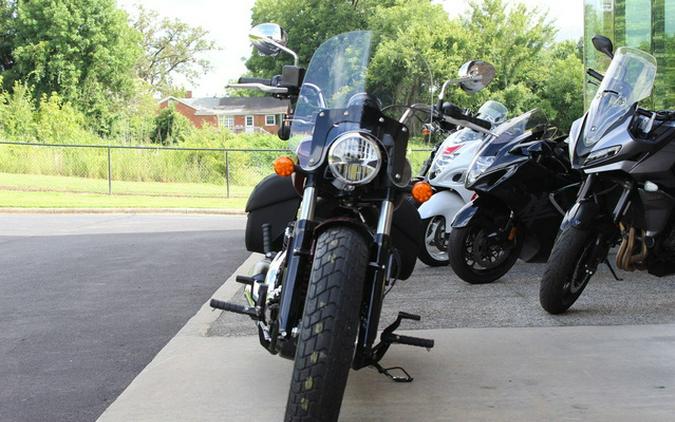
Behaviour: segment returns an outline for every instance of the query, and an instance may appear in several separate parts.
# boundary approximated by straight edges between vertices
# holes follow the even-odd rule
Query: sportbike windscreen
[[[590,107],[587,121],[584,128],[583,144],[587,147],[594,145],[622,120],[630,116],[636,103],[650,96],[653,88],[657,69],[657,63],[655,58],[647,53],[637,49],[623,47],[618,49]]]

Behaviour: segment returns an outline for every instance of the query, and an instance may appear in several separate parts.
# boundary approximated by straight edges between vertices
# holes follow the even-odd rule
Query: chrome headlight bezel
[[[345,184],[352,186],[363,185],[369,183],[376,178],[382,167],[383,159],[379,141],[371,135],[361,132],[355,131],[351,131],[342,134],[333,141],[329,149],[327,158],[329,169],[336,179]],[[355,178],[349,176],[349,172],[356,168],[367,169],[365,177]],[[339,166],[349,166],[346,171]]]

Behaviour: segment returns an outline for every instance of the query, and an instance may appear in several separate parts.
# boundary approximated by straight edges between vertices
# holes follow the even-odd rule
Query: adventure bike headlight
[[[594,162],[601,161],[605,159],[609,158],[617,154],[621,150],[621,146],[617,145],[612,147],[606,148],[591,152],[588,156],[584,163],[584,164],[588,164]]]
[[[473,184],[484,171],[493,164],[496,158],[495,156],[477,156],[472,163],[469,170],[467,174],[467,185]]]
[[[342,182],[349,185],[360,185],[368,183],[376,177],[382,165],[382,157],[380,149],[376,140],[359,132],[348,132],[341,135],[334,141],[329,150],[328,155],[329,168],[335,177]]]

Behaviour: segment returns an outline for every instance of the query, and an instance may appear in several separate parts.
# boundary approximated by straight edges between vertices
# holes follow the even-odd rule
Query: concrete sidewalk
[[[417,331],[411,333],[436,339],[436,346],[431,352],[403,346],[393,346],[382,364],[403,366],[416,378],[412,384],[397,384],[369,369],[350,373],[341,421],[448,421],[494,420],[507,421],[581,420],[606,421],[672,421],[675,417],[675,324],[599,327],[553,327],[448,329]],[[99,421],[239,421],[277,421],[282,419],[293,363],[270,355],[260,347],[256,337],[207,337],[205,333],[218,316],[205,305],[181,331],[155,358],[101,417]],[[238,290],[231,278],[214,296],[227,299]],[[253,256],[241,268],[246,268],[257,259]]]

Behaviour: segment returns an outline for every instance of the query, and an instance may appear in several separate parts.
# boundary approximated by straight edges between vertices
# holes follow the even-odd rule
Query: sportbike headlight
[[[467,181],[466,179],[467,186],[475,183],[479,176],[489,167],[493,164],[496,158],[495,156],[482,156],[478,155],[473,161],[467,174]]]
[[[382,163],[382,157],[380,149],[376,140],[359,132],[348,132],[341,135],[334,141],[329,150],[328,155],[329,168],[335,177],[342,182],[349,185],[360,185],[368,183],[374,179],[380,170]]]

